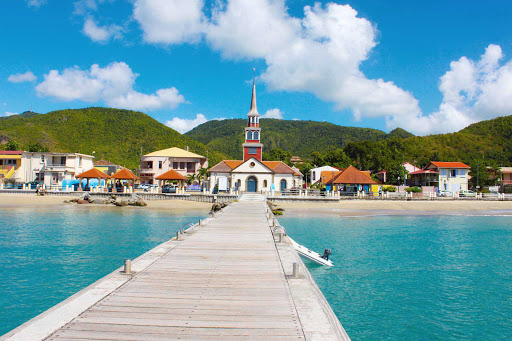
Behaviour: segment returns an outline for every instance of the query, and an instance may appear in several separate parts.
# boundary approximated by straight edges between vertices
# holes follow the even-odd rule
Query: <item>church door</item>
[[[286,190],[287,186],[287,183],[285,179],[282,179],[280,183],[280,186],[281,192],[285,190]]]
[[[250,176],[247,180],[247,192],[256,192],[257,190],[257,180],[254,176]]]

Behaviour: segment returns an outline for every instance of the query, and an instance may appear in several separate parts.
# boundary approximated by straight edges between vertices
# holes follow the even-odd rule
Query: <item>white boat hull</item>
[[[309,260],[321,265],[328,266],[334,266],[333,262],[329,260],[322,258],[320,254],[309,249],[295,242],[293,239],[289,238],[294,248],[299,254],[300,255]]]

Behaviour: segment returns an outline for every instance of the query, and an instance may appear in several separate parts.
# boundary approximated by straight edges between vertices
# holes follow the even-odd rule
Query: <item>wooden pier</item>
[[[212,218],[181,235],[180,240],[174,239],[161,245],[133,261],[133,274],[125,274],[118,270],[32,320],[3,336],[2,340],[289,340],[350,340],[297,254],[284,238],[280,244],[271,232],[272,218],[262,197],[253,196],[229,206]],[[301,272],[299,278],[291,278],[293,264],[298,262]]]

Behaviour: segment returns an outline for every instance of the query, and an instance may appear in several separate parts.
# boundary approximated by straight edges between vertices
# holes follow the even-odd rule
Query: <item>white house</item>
[[[411,178],[410,181],[412,186],[429,186],[436,187],[440,190],[447,190],[453,193],[459,192],[462,190],[468,190],[469,172],[470,167],[462,162],[443,162],[433,161],[421,170],[410,173]]]
[[[48,187],[57,185],[58,186],[67,185],[67,182],[76,181],[75,176],[94,167],[93,162],[94,156],[77,153],[62,153],[40,152],[22,152],[21,157],[21,162],[20,166],[13,175],[16,183],[26,183],[36,181],[44,184]]]
[[[208,165],[207,158],[201,155],[196,154],[186,150],[175,147],[157,151],[141,156],[139,174],[142,183],[147,183],[152,184],[158,182],[154,179],[172,169],[184,176],[191,174],[196,174],[200,168],[206,168]]]
[[[314,168],[310,170],[310,177],[312,185],[320,180],[321,180],[321,173],[324,171],[331,171],[335,173],[339,172],[341,170],[340,169],[329,166],[324,166],[320,167]]]
[[[253,82],[253,90],[250,110],[248,116],[248,122],[245,128],[245,143],[242,145],[244,158],[243,160],[225,160],[221,162],[209,169],[210,175],[210,191],[213,191],[216,185],[219,191],[231,191],[236,190],[249,192],[270,191],[274,190],[281,191],[292,188],[301,188],[303,176],[298,170],[292,168],[280,161],[262,161],[262,156],[263,144],[260,143],[261,135],[261,129],[259,126],[259,116],[256,105],[256,92],[255,85]]]

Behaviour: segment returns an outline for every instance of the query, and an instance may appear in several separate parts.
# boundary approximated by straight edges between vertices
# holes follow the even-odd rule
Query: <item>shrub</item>
[[[406,188],[406,191],[409,193],[421,193],[422,191],[422,189],[418,187],[409,187],[411,188]]]
[[[383,187],[382,190],[384,192],[396,192],[397,190],[397,188],[393,186],[389,186],[387,187]]]

